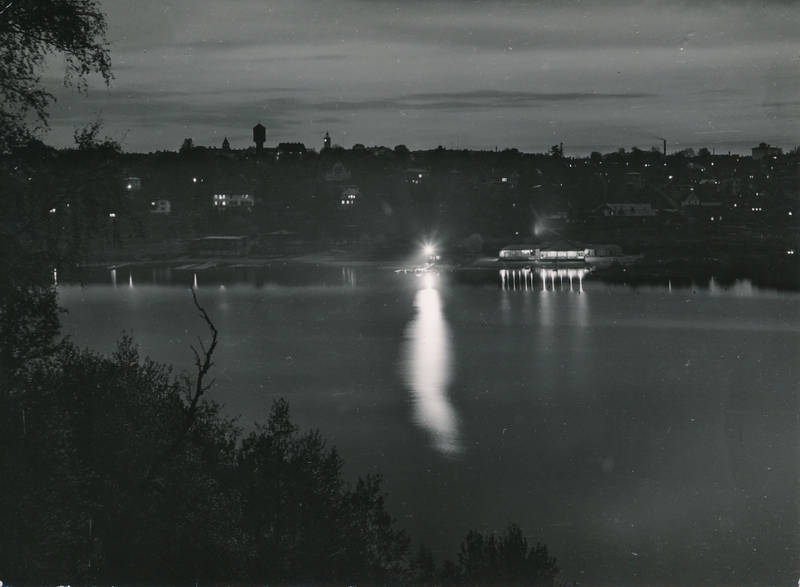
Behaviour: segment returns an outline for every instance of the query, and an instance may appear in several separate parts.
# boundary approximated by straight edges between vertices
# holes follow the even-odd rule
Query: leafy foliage
[[[107,44],[105,40],[106,28],[105,18],[95,0],[16,0],[2,3],[0,14],[0,153],[27,142],[32,137],[28,124],[31,116],[38,121],[39,128],[47,124],[47,107],[56,99],[41,83],[41,73],[50,54],[57,53],[62,57],[65,69],[64,85],[76,84],[79,90],[86,90],[88,76],[95,71],[108,83],[111,79],[111,63]]]
[[[276,401],[268,422],[243,439],[234,422],[220,415],[219,406],[194,393],[195,378],[175,378],[168,368],[139,356],[131,339],[125,336],[113,357],[104,357],[64,343],[18,377],[16,386],[0,390],[0,527],[0,567],[6,582],[125,581],[289,580],[306,577],[324,580],[382,580],[401,577],[409,541],[386,511],[379,478],[371,476],[351,487],[343,481],[341,457],[314,432],[299,434],[284,401]],[[195,412],[187,431],[187,416],[195,405]]]
[[[217,405],[204,403],[188,441],[174,453],[140,500],[136,497],[153,462],[164,454],[182,425],[186,406],[180,386],[166,368],[147,359],[140,360],[129,338],[123,339],[115,356],[105,358],[64,343],[47,361],[28,371],[24,380],[11,394],[5,389],[2,398],[5,423],[0,450],[2,457],[2,526],[7,530],[0,539],[0,568],[12,578],[46,582],[69,577],[135,576],[148,580],[173,575],[160,559],[176,560],[198,572],[230,552],[224,536],[233,534],[237,512],[235,497],[222,491],[218,479],[232,463],[236,432],[231,423],[219,417]],[[136,516],[127,516],[131,503],[137,503]],[[216,552],[215,558],[200,557],[203,550]],[[198,558],[193,566],[189,553]]]
[[[268,576],[284,580],[309,577],[319,580],[364,580],[398,577],[408,545],[404,532],[394,530],[381,493],[379,476],[359,479],[355,488],[346,487],[342,477],[343,463],[335,449],[327,450],[317,431],[298,436],[297,426],[290,423],[287,402],[280,400],[274,404],[267,426],[260,426],[243,441],[238,457],[240,482],[243,493],[247,535],[252,544],[251,578]]]
[[[538,544],[530,548],[518,525],[510,524],[499,538],[492,534],[484,535],[474,531],[469,532],[461,546],[458,556],[461,578],[471,582],[487,582],[492,583],[505,582],[530,584],[534,583],[551,584],[559,571],[554,557],[550,557],[546,545]]]
[[[55,287],[56,279],[79,277],[79,264],[92,247],[113,247],[118,243],[120,226],[127,222],[126,203],[122,197],[115,149],[107,147],[82,149],[58,154],[43,145],[35,143],[2,157],[0,164],[0,378],[11,378],[30,361],[46,355],[54,347],[59,328],[59,314]]]
[[[437,583],[437,567],[431,550],[423,544],[421,544],[415,556],[410,560],[409,567],[409,577],[414,584],[419,585],[428,585]]]

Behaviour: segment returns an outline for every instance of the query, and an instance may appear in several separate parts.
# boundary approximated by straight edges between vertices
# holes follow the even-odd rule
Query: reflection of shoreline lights
[[[436,274],[426,273],[423,277],[426,287],[417,291],[414,304],[418,313],[407,329],[403,370],[405,380],[412,393],[414,404],[414,421],[432,434],[436,448],[444,453],[457,453],[460,449],[458,440],[457,417],[447,397],[447,388],[450,382],[452,366],[452,356],[448,329],[442,312],[439,292],[434,287]]]
[[[510,290],[557,291],[555,290],[582,292],[582,279],[592,270],[585,268],[561,268],[557,269],[545,268],[506,269],[500,270],[502,289]]]
[[[354,287],[357,285],[356,278],[356,271],[354,268],[346,267],[342,267],[342,277],[343,285],[348,286]]]

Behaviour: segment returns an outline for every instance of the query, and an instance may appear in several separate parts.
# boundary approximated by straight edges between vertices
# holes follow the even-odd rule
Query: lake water
[[[467,530],[500,531],[514,521],[533,542],[542,541],[558,559],[563,580],[584,583],[797,584],[800,567],[800,402],[800,295],[759,290],[744,281],[725,288],[714,284],[684,288],[613,286],[579,273],[398,274],[381,268],[286,267],[191,271],[163,268],[123,268],[99,273],[88,287],[62,286],[65,329],[79,345],[109,352],[123,331],[132,332],[143,354],[185,370],[192,367],[191,343],[208,334],[191,301],[190,286],[196,285],[199,299],[221,333],[212,395],[247,428],[266,419],[274,398],[285,397],[299,426],[318,429],[341,452],[350,478],[372,472],[383,473],[390,511],[415,540],[424,540],[442,558],[453,558]]]

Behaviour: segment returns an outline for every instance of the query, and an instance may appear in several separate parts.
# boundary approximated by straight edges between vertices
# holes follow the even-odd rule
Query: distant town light
[[[193,178],[193,182],[195,183],[197,182],[197,178]]]
[[[111,218],[115,218],[116,216],[116,214],[114,213],[110,213],[109,216]]]

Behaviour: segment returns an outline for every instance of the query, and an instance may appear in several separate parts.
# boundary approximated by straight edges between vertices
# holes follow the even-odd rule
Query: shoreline
[[[726,255],[715,257],[704,257],[653,255],[627,256],[608,260],[601,264],[585,264],[590,271],[590,279],[632,286],[707,283],[713,280],[724,285],[741,280],[751,280],[756,286],[788,291],[800,291],[800,259],[796,255],[756,253],[747,255]],[[84,270],[120,269],[126,267],[170,267],[174,269],[203,270],[214,268],[233,269],[255,269],[294,265],[310,265],[349,268],[370,268],[397,271],[411,271],[423,265],[418,259],[386,258],[369,258],[357,253],[342,251],[326,251],[309,254],[254,257],[220,257],[214,258],[183,256],[166,259],[149,259],[87,262],[79,266]],[[442,263],[435,266],[436,271],[467,274],[521,268],[570,269],[580,268],[575,264],[549,265],[530,262],[501,260],[496,257],[483,256],[475,258],[463,258],[460,262]]]

